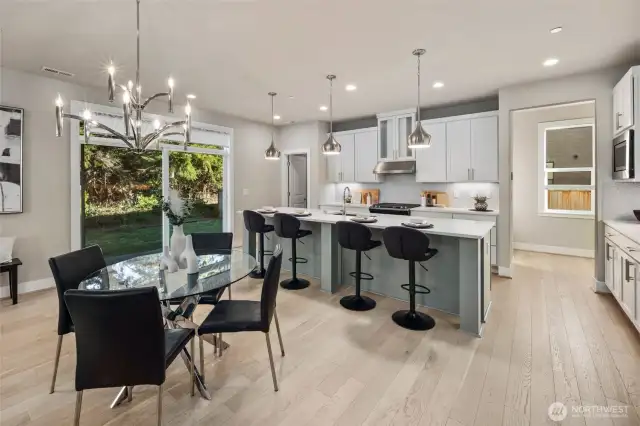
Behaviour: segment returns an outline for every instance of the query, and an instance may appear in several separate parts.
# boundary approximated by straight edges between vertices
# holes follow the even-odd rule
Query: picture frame
[[[0,105],[0,214],[14,214],[23,212],[23,147],[24,125],[24,110],[20,108]]]

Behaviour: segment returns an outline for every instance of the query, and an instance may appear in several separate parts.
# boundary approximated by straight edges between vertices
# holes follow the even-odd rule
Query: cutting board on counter
[[[366,204],[366,198],[367,194],[371,194],[371,204],[375,204],[379,203],[380,195],[380,189],[364,189],[359,191],[354,191],[353,202],[358,202],[361,204]]]

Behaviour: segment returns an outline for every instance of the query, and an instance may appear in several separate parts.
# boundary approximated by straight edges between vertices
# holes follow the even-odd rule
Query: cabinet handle
[[[616,113],[616,129],[620,129],[618,128],[622,127],[619,122],[620,122],[620,117],[624,116],[623,115],[622,113]]]
[[[468,172],[468,180],[471,180],[471,170],[469,167]]]
[[[610,250],[609,252],[611,246],[609,245],[611,244],[606,243],[606,261],[611,260],[610,254]]]
[[[472,176],[471,175],[473,181],[474,179],[475,181],[475,170],[473,167],[471,170]]]
[[[629,252],[637,252],[640,250],[635,249],[637,248],[631,247],[626,247]]]
[[[627,259],[625,259],[625,281],[629,282],[631,278],[630,275],[630,267],[632,263]]]

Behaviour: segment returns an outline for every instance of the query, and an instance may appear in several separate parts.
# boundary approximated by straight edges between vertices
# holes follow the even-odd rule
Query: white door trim
[[[288,168],[287,164],[289,155],[301,154],[306,155],[306,159],[307,165],[306,169],[307,179],[307,208],[315,208],[314,206],[310,206],[311,192],[311,177],[310,170],[311,172],[310,149],[306,148],[307,149],[294,149],[281,151],[281,206],[288,206]]]

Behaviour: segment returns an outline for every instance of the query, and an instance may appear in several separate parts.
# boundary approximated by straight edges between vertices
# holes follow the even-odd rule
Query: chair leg
[[[285,352],[284,350],[282,338],[278,319],[277,312],[274,308],[274,316],[277,333],[281,350],[281,353],[283,357],[285,356]]]
[[[231,300],[232,300],[231,290],[231,286],[229,286],[228,289],[228,299]]]
[[[201,335],[199,338],[200,364],[200,372],[202,379],[203,383],[205,380],[205,376],[204,355],[204,350],[203,339]]]
[[[157,424],[158,426],[162,426],[162,412],[163,390],[163,385],[159,385],[158,390],[157,411]]]
[[[128,386],[127,389],[127,398],[128,402],[132,402],[132,400],[133,386]]]
[[[223,354],[223,348],[222,333],[219,333],[218,336],[218,354],[221,358]]]
[[[54,364],[54,368],[52,380],[50,390],[50,394],[54,393],[57,374],[58,369],[62,343],[63,339],[63,335],[59,335],[58,337],[57,346]]]
[[[275,370],[272,351],[271,347],[270,338],[268,333],[269,332],[265,333],[267,346],[270,362],[272,377],[273,381],[274,389],[277,393],[278,389],[277,380]]]
[[[80,422],[80,416],[82,403],[83,391],[78,391],[76,395],[75,415],[74,416],[74,426],[79,426]]]
[[[190,347],[190,370],[191,376],[190,374],[191,380],[191,397],[195,396],[195,336],[191,338]]]

